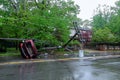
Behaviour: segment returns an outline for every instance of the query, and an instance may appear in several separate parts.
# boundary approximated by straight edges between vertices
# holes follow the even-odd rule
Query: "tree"
[[[90,29],[91,27],[91,21],[87,20],[83,20],[85,21],[82,21],[82,25],[81,26],[85,29]]]
[[[74,4],[75,3],[71,0],[66,1],[64,0],[3,0],[2,4],[1,2],[2,7],[0,10],[2,12],[0,21],[1,27],[0,26],[2,35],[0,37],[25,38],[33,38],[41,40],[41,42],[45,41],[54,44],[54,45],[66,42],[69,38],[69,27],[73,21],[77,19],[77,15],[79,12],[79,6]]]
[[[104,33],[105,30],[103,29],[106,27],[110,30],[109,35],[113,34],[111,35],[115,36],[113,38],[114,40],[109,39],[113,42],[114,41],[115,42],[119,42],[120,40],[120,26],[119,25],[120,21],[120,17],[119,12],[120,14],[120,10],[119,6],[118,6],[120,1],[119,1],[117,2],[116,3],[116,7],[107,7],[103,8],[103,9],[102,11],[99,7],[97,10],[98,12],[94,17],[93,15],[93,20],[92,24],[95,32],[96,35],[97,33],[96,37],[96,41],[97,39],[99,43],[99,40],[103,40],[103,42],[107,42],[106,41],[110,42],[110,41],[106,39],[106,35],[103,39],[99,39],[97,35],[101,34],[100,35],[99,37],[103,37],[105,34]],[[95,34],[94,37],[95,39]],[[104,35],[102,35],[103,33]]]
[[[101,29],[94,30],[93,36],[91,37],[93,37],[92,40],[94,42],[109,42],[107,43],[111,42],[114,42],[115,41],[115,37],[114,34],[112,34],[111,30],[109,28],[105,27],[103,28],[99,28]]]
[[[120,23],[119,25],[120,21],[120,0],[115,3],[116,5],[116,6],[111,8],[111,10],[115,13],[111,15],[111,17],[110,21],[107,25],[112,31],[115,35],[116,37],[116,42],[120,42]]]
[[[109,6],[105,5],[102,6],[98,5],[100,6],[96,9],[96,13],[93,17],[92,26],[96,28],[102,28],[106,26],[106,25],[109,21],[111,17],[112,11],[111,11]]]

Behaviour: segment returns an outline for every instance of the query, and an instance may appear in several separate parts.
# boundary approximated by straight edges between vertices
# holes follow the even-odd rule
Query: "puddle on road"
[[[119,77],[120,72],[120,68],[119,64],[120,58],[115,58],[117,59],[105,59],[92,61],[84,60],[65,61],[50,62],[40,63],[32,63],[26,64],[10,65],[6,65],[0,66],[0,80],[32,80],[120,80],[120,75]],[[114,62],[115,65],[113,65]],[[112,64],[110,64],[111,62]]]
[[[23,64],[7,65],[1,65],[0,68],[0,80],[14,80],[12,79],[19,80],[120,80],[120,75],[119,77],[120,71],[120,58],[115,58],[117,59],[110,59],[92,60],[93,61],[87,60],[78,60],[68,61],[70,60],[65,61],[61,60],[57,61],[48,61],[40,63],[40,62],[35,63],[31,63],[27,64],[28,63]],[[78,54],[66,54],[64,55],[42,55],[38,56],[38,59],[56,59],[63,58],[61,59],[73,57],[78,57]],[[2,57],[1,59],[0,57],[0,62],[15,61],[19,61],[23,59],[20,57]],[[108,53],[102,54],[94,53],[93,54],[85,55],[86,56],[92,56],[94,55],[98,56],[100,55],[101,57],[101,54],[104,55],[104,56],[110,54]],[[114,53],[109,53],[112,54],[116,54]],[[120,53],[115,53],[118,54]]]

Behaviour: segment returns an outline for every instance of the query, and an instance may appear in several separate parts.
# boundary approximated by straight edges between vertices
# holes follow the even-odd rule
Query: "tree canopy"
[[[105,7],[101,7],[104,9],[101,9],[100,5],[97,9],[97,11],[96,15],[93,16],[92,27],[93,25],[93,41],[100,42],[120,42],[120,0],[116,2],[115,5],[117,6],[113,7],[110,7],[106,5],[103,6]],[[110,37],[108,36],[111,36],[111,39],[109,39]]]
[[[37,39],[41,40],[41,42],[45,41],[49,43],[51,43],[55,45],[64,43],[65,42],[69,39],[69,29],[72,22],[72,21],[77,20],[77,14],[79,14],[79,6],[73,3],[75,2],[71,0],[34,0],[1,0],[0,3],[0,14],[0,37],[5,38],[18,38]]]

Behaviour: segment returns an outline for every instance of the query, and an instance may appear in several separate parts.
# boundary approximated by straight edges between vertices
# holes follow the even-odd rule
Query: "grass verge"
[[[13,48],[9,48],[8,47],[7,52],[0,52],[0,57],[4,57],[11,56],[21,56],[19,50],[17,50]]]

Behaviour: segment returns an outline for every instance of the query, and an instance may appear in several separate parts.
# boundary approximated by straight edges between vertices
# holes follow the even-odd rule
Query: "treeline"
[[[74,3],[72,0],[35,0],[0,0],[0,38],[18,38],[33,39],[37,39],[41,41],[39,42],[49,43],[55,45],[63,44],[65,42],[69,39],[69,29],[71,26],[73,21],[77,20],[77,14],[79,14],[79,6],[75,4]]]
[[[70,34],[69,30],[72,25],[73,27],[72,22],[75,21],[79,21],[80,25],[85,25],[82,27],[92,26],[93,33],[92,37],[92,41],[95,42],[108,42],[112,43],[116,42],[120,43],[120,0],[119,0],[116,2],[114,7],[110,7],[105,5],[104,6],[100,6],[96,9],[95,14],[93,17],[92,21],[87,21],[89,20],[83,21],[81,21],[81,20],[77,18],[77,14],[79,14],[80,10],[78,5],[74,4],[74,0],[0,0],[0,38],[16,38],[35,39],[40,40],[40,43],[42,43],[54,45],[64,44],[69,38],[69,34]]]
[[[114,7],[106,6],[108,5],[100,6],[97,8],[95,13],[96,13],[94,17],[93,15],[92,27],[93,25],[93,36],[92,38],[93,42],[102,43],[120,43],[120,0],[116,1],[118,2],[115,2],[115,6]]]

